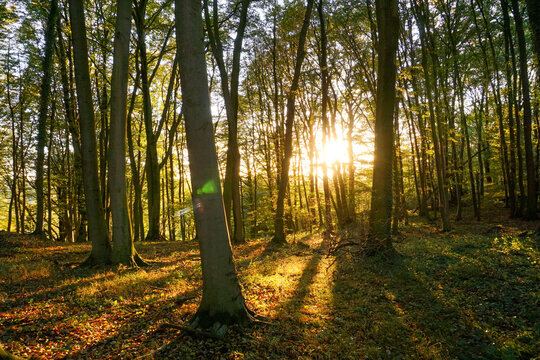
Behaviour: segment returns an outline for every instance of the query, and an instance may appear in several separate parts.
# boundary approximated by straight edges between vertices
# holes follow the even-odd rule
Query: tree
[[[238,93],[240,69],[240,62],[243,40],[247,21],[248,9],[252,0],[241,0],[240,17],[233,49],[232,67],[229,85],[229,75],[226,69],[222,43],[219,30],[219,23],[217,7],[218,1],[213,0],[213,18],[211,23],[207,0],[204,0],[204,8],[206,27],[212,51],[220,73],[222,93],[225,103],[228,127],[226,170],[223,188],[223,193],[226,216],[234,243],[240,243],[245,241],[244,227],[242,215],[242,207],[240,195],[240,165],[241,161],[238,143],[238,119],[239,97]],[[234,224],[230,223],[231,208],[232,209]]]
[[[299,35],[299,39],[294,68],[293,76],[287,99],[285,128],[284,151],[283,157],[281,160],[281,169],[278,188],[278,192],[275,216],[274,221],[274,235],[271,242],[278,244],[282,244],[286,242],[284,227],[284,205],[285,197],[288,185],[290,161],[292,156],[292,142],[295,113],[295,102],[300,76],[303,61],[305,57],[305,45],[311,14],[313,8],[314,0],[308,0],[302,27]]]
[[[527,9],[529,17],[529,23],[532,31],[532,35],[535,53],[536,53],[537,64],[540,68],[540,2],[533,0],[526,0]]]
[[[448,208],[446,161],[444,143],[444,131],[442,121],[442,113],[440,108],[439,99],[440,90],[437,83],[439,62],[430,28],[430,16],[429,7],[424,0],[417,1],[413,0],[415,15],[417,22],[420,35],[422,56],[422,67],[424,74],[426,96],[428,100],[430,127],[435,159],[437,174],[437,188],[439,195],[439,206],[442,222],[443,231],[448,231],[452,229],[449,221]],[[428,56],[431,61],[432,74],[428,65]],[[434,79],[430,78],[433,74]]]
[[[39,235],[43,235],[44,209],[44,196],[43,192],[44,174],[44,150],[47,136],[46,132],[47,122],[47,118],[51,88],[51,83],[53,63],[53,52],[55,44],[55,32],[58,9],[57,0],[51,0],[45,33],[45,50],[42,64],[43,72],[39,111],[37,142],[37,155],[35,167],[36,175],[35,181],[37,210],[36,217],[36,224],[34,234]]]
[[[113,225],[112,238],[114,247],[112,260],[117,263],[122,263],[128,265],[143,265],[144,263],[136,253],[131,232],[131,226],[127,203],[125,174],[126,170],[126,152],[125,148],[126,142],[126,126],[127,86],[129,67],[129,49],[131,25],[131,0],[117,0],[117,19],[115,31],[113,69],[111,83],[110,128],[109,159],[109,187],[111,202],[111,210]]]
[[[384,251],[392,248],[390,235],[391,227],[392,203],[392,162],[394,154],[394,132],[393,128],[396,93],[395,85],[397,68],[396,63],[396,56],[399,34],[399,23],[398,4],[397,0],[376,0],[376,8],[378,39],[378,46],[377,51],[378,55],[377,88],[375,126],[375,144],[370,221],[370,235],[368,243],[368,251]]]
[[[321,68],[321,87],[322,97],[321,101],[322,123],[322,145],[323,149],[326,149],[329,137],[329,129],[327,109],[329,101],[328,92],[329,84],[327,53],[327,40],[326,27],[324,13],[324,0],[319,0],[318,9],[318,14],[320,23],[321,41],[320,70]],[[332,231],[333,227],[332,225],[330,191],[329,185],[327,164],[324,160],[322,165],[323,179],[324,203],[324,215],[326,231]]]
[[[136,2],[135,13],[135,19],[137,34],[137,49],[139,53],[141,86],[143,99],[143,116],[145,128],[146,142],[146,161],[145,165],[147,177],[147,181],[148,189],[147,193],[148,203],[148,232],[145,238],[146,241],[156,241],[161,238],[160,225],[160,215],[161,211],[160,202],[160,170],[157,151],[157,142],[162,128],[163,122],[162,121],[154,133],[154,127],[152,105],[150,87],[153,75],[149,75],[148,63],[149,65],[146,47],[146,16],[147,0],[141,0]],[[164,112],[166,114],[169,102],[167,99]],[[174,83],[174,67],[170,83]],[[168,42],[168,34],[164,42]],[[170,96],[168,92],[168,99]]]
[[[176,31],[179,60],[179,69],[184,108],[185,127],[192,185],[192,199],[198,240],[200,248],[203,278],[203,293],[200,305],[191,322],[190,327],[208,329],[217,336],[222,337],[229,326],[233,324],[246,325],[252,321],[252,317],[245,304],[236,273],[224,211],[214,139],[204,50],[202,21],[200,0],[175,0]]]
[[[527,206],[525,216],[526,219],[531,220],[537,219],[537,199],[536,168],[534,163],[532,143],[532,116],[530,96],[530,89],[527,66],[527,55],[522,16],[517,0],[511,0],[518,41],[519,63],[520,76],[523,100],[523,118],[524,140],[526,165],[527,183]]]
[[[14,355],[4,350],[2,346],[0,344],[0,360],[20,360],[21,358]]]
[[[75,73],[75,77],[79,114],[79,121],[81,141],[81,150],[83,179],[88,221],[88,233],[89,239],[92,243],[92,248],[90,256],[84,263],[89,265],[110,263],[111,246],[103,208],[101,202],[101,191],[99,186],[94,113],[91,84],[88,67],[88,51],[86,39],[86,29],[83,0],[70,0],[69,9],[71,24]]]

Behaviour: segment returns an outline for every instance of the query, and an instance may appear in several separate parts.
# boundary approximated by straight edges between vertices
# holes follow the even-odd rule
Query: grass
[[[186,323],[196,310],[201,293],[201,272],[196,243],[141,243],[136,246],[144,257],[156,261],[151,267],[142,269],[114,268],[82,270],[71,265],[83,261],[90,248],[85,244],[63,244],[41,241],[29,236],[6,234],[0,235],[0,343],[15,354],[38,359],[132,359],[136,358],[177,359],[524,359],[538,358],[540,351],[538,239],[522,234],[534,228],[534,224],[493,218],[490,223],[463,222],[452,232],[440,235],[430,223],[415,219],[401,231],[405,236],[396,237],[395,246],[402,257],[392,263],[358,258],[351,253],[343,252],[336,257],[327,255],[328,244],[316,235],[308,235],[280,250],[269,248],[267,239],[254,240],[235,248],[236,263],[248,306],[260,314],[270,318],[274,326],[256,326],[243,333],[231,331],[224,341],[178,336],[181,332],[159,327],[162,322]]]

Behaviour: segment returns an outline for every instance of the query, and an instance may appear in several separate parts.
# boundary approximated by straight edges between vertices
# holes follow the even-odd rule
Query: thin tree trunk
[[[239,22],[237,27],[233,50],[232,69],[230,77],[230,85],[228,74],[225,65],[222,46],[218,24],[217,0],[213,0],[213,22],[211,23],[207,0],[204,0],[204,9],[206,24],[206,29],[209,36],[211,48],[219,70],[221,79],[221,86],[225,103],[228,125],[227,155],[223,194],[227,221],[230,223],[231,213],[232,208],[234,227],[229,226],[232,231],[232,241],[235,243],[241,243],[245,241],[244,227],[242,219],[242,204],[239,190],[240,182],[240,154],[238,144],[238,91],[240,68],[240,61],[243,41],[247,20],[248,11],[251,0],[242,0]]]
[[[129,66],[129,50],[131,26],[131,0],[117,0],[117,14],[114,41],[113,64],[111,83],[110,130],[109,157],[109,187],[113,225],[112,233],[113,247],[112,260],[116,263],[120,263],[130,266],[145,264],[136,252],[134,245],[127,201],[126,181],[125,177],[126,167],[125,161],[126,155],[126,125],[127,89]]]
[[[293,77],[287,99],[287,113],[285,125],[284,153],[281,165],[275,217],[274,222],[274,235],[272,239],[272,243],[279,244],[286,243],[284,228],[284,202],[288,183],[290,160],[292,156],[292,140],[295,112],[295,102],[300,76],[301,69],[305,54],[305,44],[314,0],[308,0],[302,27],[300,32]]]
[[[89,265],[110,263],[111,247],[101,200],[101,192],[99,187],[96,144],[93,103],[90,78],[88,68],[88,55],[83,0],[70,0],[70,13],[76,81],[79,112],[79,120],[81,139],[81,147],[83,180],[88,220],[88,228],[89,238],[92,243],[92,250],[90,256],[85,263]]]
[[[445,162],[443,151],[441,135],[442,132],[439,119],[439,126],[436,125],[436,117],[432,91],[432,85],[437,89],[437,84],[432,84],[431,79],[430,71],[428,68],[428,54],[427,47],[428,37],[426,29],[426,12],[424,3],[419,6],[414,0],[415,4],[416,14],[420,32],[422,52],[422,65],[424,72],[426,91],[430,116],[429,117],[431,132],[434,150],[437,173],[437,178],[439,197],[439,206],[442,223],[442,227],[443,231],[450,231],[451,227],[448,214],[448,205],[446,179]],[[431,59],[434,64],[433,53],[434,49],[431,49]],[[438,97],[436,92],[435,97]]]
[[[44,176],[44,151],[46,140],[47,118],[51,88],[51,82],[53,67],[53,55],[55,40],[55,32],[58,10],[57,0],[51,0],[48,18],[45,33],[45,49],[42,64],[43,75],[42,79],[39,110],[37,142],[37,154],[35,167],[36,177],[35,181],[36,195],[36,226],[34,232],[35,235],[43,235],[44,209],[44,196],[43,192]]]
[[[327,148],[329,140],[329,127],[327,113],[328,112],[327,107],[329,101],[328,92],[329,86],[327,56],[327,40],[325,19],[323,11],[324,0],[319,0],[318,9],[318,13],[320,25],[321,39],[321,53],[320,57],[321,81],[321,88],[322,98],[321,102],[322,128],[322,145],[323,151],[330,151]],[[325,228],[327,232],[331,232],[333,228],[331,212],[330,190],[327,166],[326,159],[323,159],[321,163],[322,167],[323,179],[324,205],[324,210]],[[335,210],[339,212],[339,208]]]

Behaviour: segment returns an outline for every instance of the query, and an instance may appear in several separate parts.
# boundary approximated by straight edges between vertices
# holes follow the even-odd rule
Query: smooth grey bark
[[[143,210],[142,203],[142,188],[141,175],[137,160],[135,156],[133,135],[132,130],[132,116],[135,104],[136,93],[140,82],[140,73],[138,70],[134,81],[133,90],[131,97],[127,118],[127,123],[126,128],[127,133],[128,151],[130,162],[131,180],[134,191],[134,198],[132,212],[133,236],[134,241],[144,240]]]
[[[398,0],[376,0],[376,8],[378,39],[377,91],[375,121],[375,142],[373,176],[370,219],[370,236],[368,242],[368,251],[377,252],[386,251],[392,248],[391,239],[392,189],[392,162],[394,155],[394,130],[393,126],[396,97],[396,56],[399,34]]]
[[[126,181],[125,177],[126,167],[126,125],[127,89],[129,65],[129,49],[131,25],[131,0],[117,0],[117,16],[114,41],[113,66],[111,84],[109,161],[109,187],[113,227],[112,228],[113,251],[112,258],[113,262],[128,265],[143,265],[142,260],[138,257],[134,247],[127,201]]]
[[[201,255],[203,282],[203,294],[199,308],[193,318],[190,327],[208,329],[215,335],[222,337],[229,325],[236,324],[247,325],[253,318],[246,307],[236,273],[224,210],[214,138],[207,78],[200,0],[175,0],[176,35],[179,58],[179,69],[183,102],[186,135],[192,186],[192,197],[196,228]]]
[[[92,243],[92,248],[90,256],[84,263],[89,265],[110,263],[111,247],[103,208],[101,202],[101,191],[99,187],[94,112],[88,62],[88,51],[86,39],[86,31],[83,0],[70,0],[70,15],[72,35],[76,86],[78,102],[83,180],[86,203],[88,224],[88,233],[89,239]]]
[[[36,222],[34,234],[39,235],[43,235],[44,211],[44,193],[43,189],[44,179],[44,151],[46,140],[46,135],[47,119],[51,89],[51,85],[53,58],[53,53],[55,41],[55,36],[56,20],[58,13],[58,9],[57,0],[51,0],[49,13],[45,33],[45,49],[42,64],[43,75],[42,79],[39,110],[37,142],[37,154],[35,166],[36,176],[35,182],[36,192],[36,203],[37,207],[36,216]]]
[[[150,93],[150,78],[148,72],[148,64],[146,48],[145,31],[145,21],[147,0],[141,0],[136,3],[135,14],[135,18],[137,34],[137,45],[139,53],[140,65],[141,86],[143,99],[143,115],[147,145],[146,148],[146,170],[148,190],[147,192],[148,204],[148,232],[145,238],[146,241],[155,241],[159,240],[161,236],[160,229],[160,174],[157,153],[157,141],[159,134],[155,135],[153,127],[152,105]]]

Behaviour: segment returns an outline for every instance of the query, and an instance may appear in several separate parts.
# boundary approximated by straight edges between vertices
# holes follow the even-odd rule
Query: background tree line
[[[202,12],[213,116],[225,210],[232,240],[240,243],[248,237],[267,235],[282,243],[286,233],[324,229],[330,231],[356,224],[367,229],[371,203],[373,146],[376,127],[378,50],[382,40],[374,1],[241,1],[229,2],[203,1]],[[400,1],[393,125],[382,133],[391,138],[392,197],[390,227],[393,232],[414,212],[429,219],[439,218],[443,231],[464,217],[481,219],[485,196],[500,198],[509,209],[509,216],[535,219],[536,213],[539,146],[538,59],[538,4],[515,0],[435,1]],[[81,158],[83,134],[79,125],[83,115],[77,105],[75,36],[67,2],[60,1],[2,2],[0,10],[2,21],[0,57],[1,184],[1,227],[14,232],[36,231],[61,241],[86,241],[89,217],[85,196]],[[195,235],[191,199],[192,195],[177,52],[173,1],[139,0],[130,5],[126,75],[126,145],[125,149],[126,209],[132,240],[191,240]],[[113,176],[124,171],[110,161],[112,153],[122,153],[113,119],[115,32],[117,13],[115,5],[86,0],[85,7],[91,105],[95,122],[96,180],[107,233],[112,231]]]

